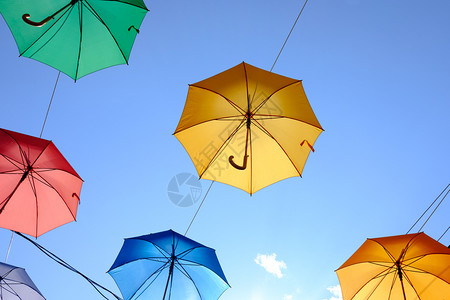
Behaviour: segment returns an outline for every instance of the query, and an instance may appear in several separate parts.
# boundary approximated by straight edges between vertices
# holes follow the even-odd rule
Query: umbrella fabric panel
[[[221,269],[220,270],[221,276],[217,276],[218,270],[209,269],[202,266],[196,265],[192,265],[188,263],[182,265],[183,271],[188,273],[190,278],[188,278],[182,274],[176,277],[184,277],[190,281],[195,282],[197,293],[190,293],[185,296],[190,296],[194,299],[202,300],[205,299],[210,299],[214,300],[219,298],[229,286]],[[192,299],[190,298],[176,297],[170,299]],[[193,298],[193,294],[197,295],[197,297]]]
[[[268,98],[262,106],[254,111],[254,118],[263,117],[276,116],[294,119],[305,123],[315,127],[322,132],[323,130],[313,111],[304,91],[301,81],[298,81],[282,88]]]
[[[42,152],[48,145],[50,141],[42,139],[3,129],[0,129],[0,155],[6,159],[0,165],[0,173],[9,170],[11,166],[26,165],[26,163],[32,164],[40,156]]]
[[[179,254],[186,251],[186,250],[198,247],[206,247],[201,244],[177,233],[171,230],[135,237],[131,239],[143,240],[151,243],[157,246],[162,249],[167,253],[171,255],[173,251],[172,245],[174,245],[175,251],[175,255]]]
[[[211,90],[197,87],[198,86],[191,85],[188,91],[188,95],[184,109],[178,125],[175,131],[175,136],[181,131],[191,127],[208,121],[221,119],[228,120],[242,120],[244,112],[226,98],[219,94]]]
[[[124,299],[136,299],[151,285],[152,293],[155,293],[161,300],[167,280],[169,274],[167,260],[165,262],[156,260],[142,258],[134,261],[131,261],[124,265],[110,269],[108,272],[113,278],[120,290]],[[130,273],[124,271],[125,267]]]
[[[146,260],[151,259],[165,263],[169,260],[171,254],[166,252],[153,244],[142,240],[130,238],[125,240],[121,249],[115,261],[111,267],[109,272],[114,269],[131,262],[138,260]]]
[[[247,112],[250,104],[250,111],[257,107],[271,95],[281,88],[291,84],[299,80],[290,78],[266,71],[243,62],[236,66],[223,72],[202,81],[195,83],[194,86],[211,90],[230,100],[245,113]]]
[[[230,143],[229,138],[242,123],[241,119],[236,120],[232,119],[227,120],[216,120],[200,124],[183,131],[176,133],[175,137],[181,142],[194,164],[201,178],[213,159],[219,160],[216,167],[211,167],[208,171],[209,175],[204,174],[209,178],[218,179],[216,175],[222,176],[222,171],[232,168],[228,161],[228,158],[220,152],[223,146]],[[233,139],[233,144],[230,145],[230,149],[234,154],[243,153],[245,144],[245,135],[243,141],[241,137]]]
[[[0,155],[5,158],[0,165],[0,172],[4,172],[12,167],[22,168],[18,166],[26,166],[28,162],[36,169],[42,168],[49,169],[58,169],[63,170],[77,177],[80,177],[51,141],[11,131],[3,129],[0,129]]]

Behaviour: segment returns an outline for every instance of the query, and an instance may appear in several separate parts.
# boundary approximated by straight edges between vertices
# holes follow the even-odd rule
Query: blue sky
[[[325,131],[318,139],[304,169],[303,178],[291,178],[272,185],[250,196],[241,190],[215,182],[189,233],[189,237],[215,249],[231,287],[220,300],[318,300],[339,298],[332,292],[339,283],[335,271],[367,238],[404,234],[448,183],[450,178],[449,100],[450,38],[448,34],[450,2],[446,1],[414,1],[310,0],[273,71],[302,81],[306,94]],[[189,84],[199,81],[239,64],[243,61],[266,70],[270,69],[302,5],[302,1],[230,1],[145,1],[150,11],[142,25],[127,66],[116,66],[85,76],[75,83],[67,76],[61,75],[43,137],[52,140],[84,180],[77,220],[40,236],[37,241],[96,281],[118,293],[115,283],[106,273],[120,250],[124,238],[170,229],[184,233],[198,206],[180,207],[173,204],[166,193],[172,177],[184,172],[195,174],[195,168],[181,144],[172,136],[182,112]],[[58,71],[28,58],[19,58],[17,48],[6,24],[0,20],[0,100],[0,127],[38,137]],[[47,299],[101,299],[87,282],[53,262],[20,237],[15,237],[8,262],[25,268]],[[423,229],[426,233],[437,240],[449,226],[450,203],[446,199]],[[0,229],[0,257],[5,257],[11,233]],[[440,240],[445,245],[450,245],[450,232]],[[201,180],[203,195],[210,182]]]

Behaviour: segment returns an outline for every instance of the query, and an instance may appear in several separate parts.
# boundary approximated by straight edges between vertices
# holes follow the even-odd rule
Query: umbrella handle
[[[303,140],[300,144],[300,146],[303,146],[306,141],[307,144],[314,153],[315,151],[312,145],[305,139],[306,140]]]
[[[39,22],[36,22],[29,20],[30,16],[29,14],[23,14],[22,18],[24,22],[32,26],[36,27],[40,27],[44,25],[52,19],[59,13],[63,10],[67,8],[69,6],[75,4],[76,1],[71,1],[66,5],[50,16],[46,17],[46,18]]]
[[[229,158],[229,161],[231,165],[235,168],[239,170],[245,170],[247,166],[247,160],[249,155],[245,155],[243,161],[243,165],[241,166],[238,165],[233,161],[234,157],[232,154]]]
[[[52,16],[50,16],[39,22],[36,22],[29,20],[30,16],[29,14],[24,14],[22,17],[23,21],[32,26],[36,27],[40,27],[44,25],[54,17]]]

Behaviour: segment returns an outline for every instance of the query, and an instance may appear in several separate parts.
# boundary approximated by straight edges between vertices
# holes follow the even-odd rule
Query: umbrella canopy
[[[75,220],[79,201],[79,197],[83,181],[62,155],[51,141],[34,137],[0,128],[0,227],[22,232],[36,237],[61,225]]]
[[[317,138],[323,130],[310,105],[303,89],[301,81],[272,73],[258,68],[243,62],[243,63],[210,78],[190,85],[184,110],[174,135],[181,142],[191,158],[200,177],[225,183],[239,188],[251,194],[273,183],[289,177],[301,176],[307,158]]]
[[[45,299],[30,278],[24,269],[4,263],[0,263],[0,300],[20,300],[24,299],[29,300],[45,300]]]
[[[113,1],[95,0],[0,0],[0,11],[8,25],[15,39],[19,49],[20,55],[40,61],[57,69],[76,80],[81,77],[101,69],[115,65],[128,63],[130,52],[140,26],[148,10],[142,0],[117,0]]]
[[[229,286],[216,256],[215,250],[194,241],[171,230],[125,239],[122,249],[108,273],[113,277],[125,299],[168,299],[176,300],[180,299],[201,300],[217,300]]]
[[[422,300],[450,300],[450,249],[423,233],[402,235],[369,239],[336,271],[341,285],[344,300]]]

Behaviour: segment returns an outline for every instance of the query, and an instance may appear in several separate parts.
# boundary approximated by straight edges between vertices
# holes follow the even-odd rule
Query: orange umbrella
[[[75,220],[79,201],[79,195],[83,181],[62,155],[51,141],[34,137],[11,131],[0,129],[0,227],[17,231],[37,237],[42,234],[64,224]]]
[[[269,72],[245,63],[242,63],[230,69],[202,81],[190,85],[184,110],[174,135],[181,142],[191,158],[201,178],[222,182],[239,188],[251,194],[271,184],[289,177],[301,176],[304,166],[317,138],[323,130],[310,105],[303,89],[301,80],[294,79]]]
[[[341,285],[344,300],[450,300],[450,249],[421,232],[420,233],[369,239],[336,271]]]

